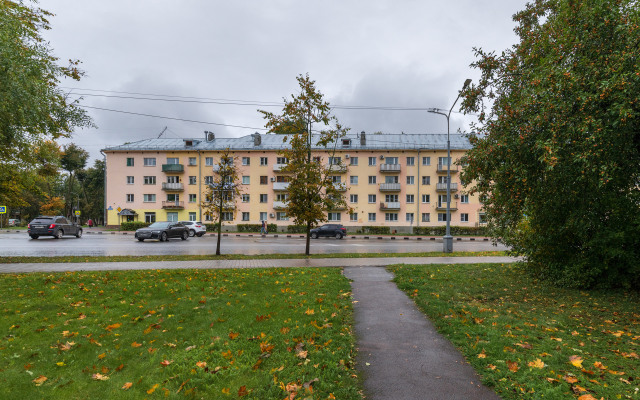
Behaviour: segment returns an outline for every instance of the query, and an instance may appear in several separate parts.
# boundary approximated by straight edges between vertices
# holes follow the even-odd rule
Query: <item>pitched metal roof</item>
[[[280,150],[289,146],[282,140],[288,135],[260,134],[260,144],[254,145],[254,139],[256,134],[233,138],[215,138],[211,140],[193,138],[189,139],[167,138],[159,138],[147,139],[106,148],[103,151],[198,151],[218,151],[228,149],[236,151],[259,150]],[[336,150],[401,150],[407,149],[436,150],[443,150],[447,148],[447,134],[365,134],[365,143],[361,144],[361,134],[348,134],[335,144]],[[471,146],[465,134],[450,134],[451,150],[469,150]],[[325,149],[316,145],[312,149],[323,150]]]

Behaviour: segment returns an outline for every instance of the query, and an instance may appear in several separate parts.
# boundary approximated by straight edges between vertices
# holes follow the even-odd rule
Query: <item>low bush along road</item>
[[[445,335],[449,337],[481,375],[485,384],[491,387],[504,399],[556,399],[577,398],[581,400],[604,399],[640,399],[640,296],[636,293],[626,293],[622,291],[584,291],[553,288],[541,285],[529,278],[517,266],[480,264],[476,265],[436,266],[406,266],[393,268],[397,284],[410,295]]]
[[[281,399],[294,394],[299,397],[361,399],[352,361],[351,308],[350,285],[337,269],[313,269],[123,271],[115,272],[2,275],[0,280],[3,287],[0,356],[4,363],[0,367],[0,399],[13,397],[58,399],[83,398],[122,398],[165,397]]]

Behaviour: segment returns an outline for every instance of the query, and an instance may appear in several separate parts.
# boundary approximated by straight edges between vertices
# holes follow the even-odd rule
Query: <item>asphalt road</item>
[[[48,237],[42,237],[36,240],[30,239],[25,231],[0,232],[0,256],[79,256],[83,255],[100,256],[125,255],[203,255],[215,253],[217,239],[215,235],[206,235],[202,237],[193,237],[185,241],[174,239],[164,242],[150,240],[142,242],[135,240],[132,233],[127,234],[104,232],[103,234],[89,233],[85,230],[83,237],[79,239],[71,236],[56,240]],[[351,237],[340,240],[332,238],[322,238],[311,241],[311,254],[348,253],[395,253],[418,252],[442,252],[442,238],[417,240],[413,237],[408,240],[398,237],[394,240],[387,238],[379,239],[372,235],[369,239]],[[297,236],[288,238],[284,234],[277,237],[270,235],[265,237],[230,234],[221,238],[221,254],[304,254],[305,239]],[[491,242],[478,239],[471,241],[468,237],[454,243],[454,251],[484,251],[507,250],[504,245],[493,246]]]

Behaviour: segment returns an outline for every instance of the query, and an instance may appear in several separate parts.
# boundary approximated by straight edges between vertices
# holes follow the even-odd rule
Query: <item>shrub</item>
[[[133,221],[131,222],[122,222],[120,226],[120,230],[123,231],[135,231],[135,230],[149,226],[150,224],[145,222],[139,221]]]
[[[287,233],[307,234],[306,233],[306,226],[300,225],[288,225],[287,228]]]
[[[452,235],[474,235],[483,236],[487,234],[487,229],[484,227],[473,227],[451,226],[450,229]],[[445,234],[446,230],[446,226],[435,226],[431,227],[414,227],[413,233],[418,235],[441,236]]]
[[[376,226],[363,226],[360,231],[360,233],[369,234],[389,234],[392,232],[391,231],[390,227]]]

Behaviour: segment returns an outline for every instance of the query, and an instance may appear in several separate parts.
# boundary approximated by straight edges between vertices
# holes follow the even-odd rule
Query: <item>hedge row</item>
[[[123,231],[135,231],[135,230],[149,226],[151,224],[141,221],[134,221],[130,222],[122,222],[120,226],[120,230]]]
[[[471,235],[484,236],[488,233],[486,227],[475,227],[455,226],[451,226],[450,229],[451,235]],[[437,226],[433,227],[413,227],[413,233],[419,235],[426,235],[441,236],[446,233],[446,226]]]

